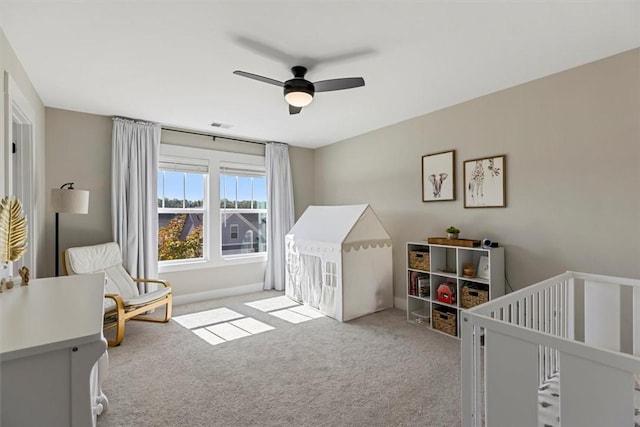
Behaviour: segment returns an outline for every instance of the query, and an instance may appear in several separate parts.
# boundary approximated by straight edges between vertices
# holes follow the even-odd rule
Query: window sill
[[[199,260],[187,261],[179,263],[165,264],[158,264],[158,273],[165,273],[203,269],[247,264],[256,263],[263,263],[267,261],[267,254],[260,254],[253,256],[231,256],[216,260]]]

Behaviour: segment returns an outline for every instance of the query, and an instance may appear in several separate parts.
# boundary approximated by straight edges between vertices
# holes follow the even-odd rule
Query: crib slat
[[[543,298],[543,331],[548,333],[549,329],[549,292],[547,288],[543,292],[544,297]],[[544,380],[548,379],[549,369],[549,350],[547,346],[545,346],[543,355],[544,359]]]
[[[558,336],[559,329],[558,325],[559,319],[558,291],[558,284],[552,288],[552,300],[553,310],[552,314],[553,318],[552,326],[552,333],[554,336]],[[551,349],[552,357],[552,361],[551,374],[555,374],[557,371],[557,352],[554,348],[552,351]]]
[[[560,293],[559,291],[560,299],[560,333],[562,337],[566,337],[566,333],[565,318],[566,314],[565,295],[566,281],[562,281],[560,285]]]
[[[637,287],[633,289],[633,320],[632,318],[633,326],[633,351],[635,355],[640,355],[640,288]]]
[[[474,342],[474,347],[475,375],[474,382],[475,380],[475,389],[477,392],[475,398],[475,420],[474,418],[475,426],[481,427],[482,425],[481,413],[484,411],[482,394],[487,392],[484,390],[485,382],[482,376],[484,371],[485,373],[487,368],[482,366],[481,347],[481,337],[484,333],[484,328],[475,327],[476,339]]]
[[[533,295],[533,305],[534,303],[533,314],[534,317],[533,322],[533,326],[532,324],[534,330],[539,330],[540,328],[539,321],[540,323],[540,312],[541,308],[540,297],[540,292],[535,292]],[[543,384],[543,367],[542,346],[538,346],[538,375],[539,385]]]
[[[471,427],[480,427],[481,409],[482,405],[481,398],[483,394],[480,388],[481,366],[479,347],[476,343],[480,343],[478,332],[483,328],[474,324],[470,320],[470,315],[464,313],[460,327],[461,335],[461,404],[463,425]]]
[[[526,304],[526,298],[522,300],[518,301],[518,309],[519,317],[518,324],[522,326],[526,326],[525,319],[525,310],[524,308]]]

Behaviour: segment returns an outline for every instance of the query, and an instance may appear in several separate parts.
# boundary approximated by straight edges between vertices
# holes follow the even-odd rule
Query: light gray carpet
[[[403,310],[392,309],[343,323],[327,317],[293,324],[247,306],[246,302],[277,296],[282,294],[271,291],[174,307],[174,316],[221,307],[225,307],[273,326],[273,330],[213,346],[172,320],[168,325],[129,321],[122,346],[109,349],[110,371],[103,388],[110,401],[109,410],[98,418],[98,427],[133,426],[142,427],[181,426],[460,426],[459,355],[460,341],[429,330],[424,325],[408,324]]]

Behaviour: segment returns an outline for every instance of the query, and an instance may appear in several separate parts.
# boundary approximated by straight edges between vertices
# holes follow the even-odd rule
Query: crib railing
[[[536,288],[522,293],[509,295],[505,299],[498,302],[494,306],[488,305],[478,308],[476,313],[511,324],[565,338],[574,339],[573,324],[573,307],[568,303],[574,299],[572,293],[573,285],[573,277],[556,277],[537,284]],[[556,350],[542,345],[538,348],[539,378],[539,386],[556,375],[558,368],[558,354]]]
[[[572,272],[567,272],[461,313],[462,363],[462,417],[464,426],[538,425],[538,389],[548,380],[559,374],[561,390],[560,420],[563,425],[633,425],[633,374],[640,370],[640,358],[620,352],[622,347],[634,350],[627,353],[639,353],[640,312],[640,281],[636,280]],[[618,347],[609,337],[618,333]],[[630,340],[631,344],[619,344]]]

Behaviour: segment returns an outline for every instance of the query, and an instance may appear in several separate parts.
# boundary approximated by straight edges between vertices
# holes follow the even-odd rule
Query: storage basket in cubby
[[[430,267],[430,256],[429,252],[419,251],[409,251],[409,268],[421,270],[425,271],[429,271]]]
[[[489,294],[488,290],[482,289],[478,287],[467,286],[463,286],[461,290],[461,300],[460,300],[462,308],[471,308],[484,303],[489,300]]]
[[[457,313],[438,309],[433,309],[432,324],[434,329],[441,331],[454,336],[457,336],[457,329],[456,314]]]

